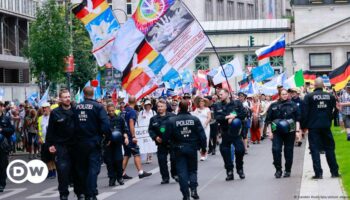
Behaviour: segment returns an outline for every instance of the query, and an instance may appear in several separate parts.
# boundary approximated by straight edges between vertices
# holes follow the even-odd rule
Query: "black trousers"
[[[163,180],[168,179],[170,179],[168,167],[168,155],[170,155],[170,159],[171,167],[170,172],[172,177],[176,176],[177,175],[176,170],[175,152],[171,148],[164,145],[158,145],[157,155],[158,159],[159,169],[160,167],[160,173],[162,177]]]
[[[190,146],[183,146],[180,148],[175,148],[176,167],[179,178],[180,191],[181,191],[184,197],[190,197],[189,188],[194,189],[198,187],[197,175],[198,165],[198,159],[197,150],[194,148]]]
[[[74,192],[77,194],[83,194],[83,188],[82,184],[77,178],[76,160],[78,156],[76,153],[76,149],[72,146],[60,145],[55,145],[56,151],[56,155],[55,162],[58,175],[58,190],[61,196],[62,195],[68,195],[69,193],[68,189],[69,185],[73,179],[74,187]]]
[[[223,131],[222,136],[222,142],[220,145],[220,150],[223,160],[224,160],[225,168],[228,172],[233,170],[234,164],[233,166],[231,146],[233,143],[235,150],[235,157],[236,169],[237,171],[242,170],[243,170],[243,159],[245,152],[243,141],[241,136],[234,136],[228,135],[228,133]]]
[[[8,155],[8,153],[1,150],[0,151],[0,187],[1,187],[5,188],[6,184],[7,175],[6,170],[9,163],[8,158],[9,160]]]
[[[104,153],[103,155],[104,161],[106,164],[108,173],[108,177],[111,178],[121,179],[122,178],[123,170],[122,165],[123,159],[122,148],[122,144],[116,144],[112,143],[108,146],[105,146],[104,149]]]
[[[323,129],[309,129],[309,133],[308,136],[311,154],[313,162],[313,166],[315,174],[316,175],[322,175],[323,171],[321,166],[320,153],[320,149],[324,149],[326,157],[330,170],[332,174],[338,174],[338,170],[339,168],[336,159],[335,152],[335,144],[332,133],[330,129],[331,128],[325,128]]]
[[[283,148],[284,153],[285,163],[285,171],[290,172],[292,167],[293,161],[293,154],[295,138],[295,132],[285,134],[275,133],[277,132],[273,133],[272,148],[273,159],[273,163],[277,171],[278,170],[282,170],[282,148],[284,144],[284,150]]]
[[[217,142],[218,128],[218,123],[216,122],[211,124],[210,125],[210,131],[209,146],[209,151],[215,151],[216,149]]]

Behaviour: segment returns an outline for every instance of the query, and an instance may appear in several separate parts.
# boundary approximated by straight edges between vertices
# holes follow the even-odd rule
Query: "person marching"
[[[272,103],[267,112],[267,115],[265,121],[269,125],[269,136],[272,141],[273,163],[276,169],[275,176],[277,179],[282,177],[282,147],[284,144],[285,167],[285,171],[283,177],[290,177],[293,160],[294,140],[295,142],[296,132],[300,132],[300,124],[301,115],[300,111],[295,103],[288,99],[288,93],[286,89],[281,89],[279,94],[279,98],[277,102]]]
[[[163,136],[163,142],[168,143],[166,142],[170,141],[174,148],[176,163],[176,168],[179,178],[180,191],[182,192],[184,200],[189,200],[190,196],[195,199],[199,199],[199,196],[197,192],[198,182],[197,178],[198,162],[198,157],[197,150],[202,149],[202,151],[205,151],[207,147],[207,141],[203,126],[200,121],[197,117],[191,115],[188,111],[188,103],[186,100],[182,100],[179,105],[179,112],[177,116],[170,118],[167,124],[165,132]],[[191,193],[189,192],[189,188],[191,189]]]
[[[59,93],[59,99],[60,103],[59,107],[55,108],[50,114],[48,126],[46,135],[45,142],[49,148],[49,152],[55,155],[55,162],[57,170],[58,178],[58,190],[60,194],[60,200],[67,200],[69,193],[68,189],[71,179],[71,175],[77,173],[71,173],[74,171],[75,161],[77,156],[76,153],[75,123],[74,114],[74,109],[71,105],[70,96],[69,90],[63,89]],[[84,193],[82,184],[78,181],[77,177],[73,176],[74,187],[74,191],[77,195],[78,199],[84,199],[83,193]]]
[[[115,107],[113,103],[107,104],[107,111],[109,116],[111,133],[111,141],[105,141],[104,150],[104,161],[107,166],[108,175],[109,179],[109,186],[115,186],[116,180],[120,185],[124,185],[124,181],[122,177],[123,171],[123,166],[122,168],[123,161],[122,146],[123,144],[128,145],[129,142],[127,132],[128,134],[128,129],[125,120],[119,115],[115,115]]]
[[[234,180],[233,168],[234,168],[231,151],[231,146],[233,143],[235,150],[235,157],[236,167],[237,173],[241,179],[245,178],[243,167],[243,159],[245,152],[245,150],[242,138],[240,134],[242,127],[242,121],[246,118],[247,114],[242,104],[239,100],[235,100],[231,101],[229,97],[229,93],[227,89],[222,89],[219,94],[221,102],[215,103],[214,114],[215,118],[218,122],[220,128],[222,132],[222,142],[220,145],[220,150],[222,157],[224,161],[225,167],[227,174],[226,181]]]
[[[160,99],[157,103],[158,111],[157,115],[152,117],[150,121],[148,130],[151,138],[154,140],[157,146],[157,152],[158,162],[162,179],[161,184],[168,184],[170,179],[167,161],[167,156],[170,155],[171,170],[170,170],[172,178],[178,181],[178,177],[176,172],[175,157],[173,150],[169,143],[163,142],[163,135],[166,129],[166,124],[169,118],[176,116],[175,114],[166,111],[167,106],[166,105],[166,100]]]
[[[77,152],[79,156],[77,159],[77,166],[79,169],[78,174],[79,180],[85,187],[85,200],[95,200],[98,194],[97,185],[97,178],[100,171],[102,154],[101,149],[101,145],[103,134],[108,142],[110,135],[110,125],[106,110],[104,109],[103,105],[98,103],[97,101],[93,100],[94,94],[94,89],[91,87],[85,87],[83,91],[84,93],[84,101],[75,106],[76,114],[77,126],[76,130],[77,140]]]
[[[305,125],[309,132],[308,136],[311,154],[315,176],[313,176],[313,179],[323,179],[323,171],[321,167],[320,154],[321,148],[324,149],[329,167],[331,172],[331,177],[339,177],[338,169],[339,169],[336,159],[335,154],[335,144],[331,130],[332,115],[334,110],[336,106],[336,102],[335,98],[332,94],[323,91],[324,84],[323,83],[323,79],[319,77],[315,81],[315,88],[314,92],[307,94],[304,98],[304,103]]]

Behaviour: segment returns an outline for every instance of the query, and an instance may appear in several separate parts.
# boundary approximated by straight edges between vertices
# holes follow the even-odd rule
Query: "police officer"
[[[112,133],[111,136],[111,140],[107,141],[105,139],[104,152],[104,160],[107,166],[108,175],[109,179],[109,186],[115,186],[115,183],[117,180],[120,185],[124,185],[124,181],[122,177],[123,171],[122,165],[123,163],[122,147],[123,143],[127,146],[129,142],[127,133],[129,131],[125,121],[120,115],[115,115],[115,107],[113,103],[107,105],[107,110],[110,122],[110,128]]]
[[[245,152],[245,150],[242,138],[240,135],[241,130],[236,129],[231,127],[230,123],[236,118],[240,120],[240,126],[242,126],[242,122],[247,116],[242,104],[239,100],[235,100],[231,101],[229,97],[229,93],[227,89],[222,89],[219,94],[220,102],[216,103],[214,109],[214,114],[215,118],[218,122],[222,133],[222,142],[220,145],[220,151],[224,161],[225,167],[227,174],[226,181],[234,180],[233,167],[234,169],[231,152],[231,145],[233,144],[235,149],[236,167],[237,173],[241,179],[245,178],[243,167],[243,159]]]
[[[8,156],[10,151],[11,151],[10,138],[12,134],[13,134],[15,130],[13,126],[11,125],[10,118],[5,116],[4,112],[5,108],[3,102],[0,102],[0,192],[3,192],[6,185],[6,177],[7,179],[6,170],[9,160]]]
[[[69,90],[63,89],[59,93],[59,99],[60,103],[59,107],[55,108],[50,114],[49,121],[45,143],[48,145],[50,153],[55,154],[55,162],[57,170],[58,176],[58,190],[60,194],[60,199],[64,200],[68,199],[69,192],[68,189],[71,179],[71,175],[77,175],[74,171],[75,161],[77,157],[75,145],[76,145],[75,130],[75,126],[74,109],[71,105],[70,96]],[[78,199],[84,199],[82,185],[77,179],[77,177],[73,177],[74,187],[74,191],[77,195]]]
[[[276,169],[275,176],[277,178],[281,178],[282,174],[282,163],[281,159],[282,155],[282,147],[284,144],[285,167],[285,171],[283,177],[290,177],[293,160],[294,140],[295,142],[296,132],[299,132],[300,126],[299,124],[301,117],[300,111],[295,103],[288,99],[288,93],[286,89],[281,89],[279,93],[279,100],[271,104],[267,112],[267,115],[265,121],[269,125],[269,136],[272,142],[273,163]]]
[[[170,118],[163,138],[163,142],[167,142],[170,140],[174,148],[176,164],[176,168],[179,178],[180,189],[183,195],[183,200],[189,200],[190,196],[189,187],[191,190],[191,197],[195,199],[199,199],[197,192],[198,181],[197,180],[198,158],[197,150],[202,149],[202,151],[206,151],[206,136],[203,128],[200,121],[197,117],[191,115],[188,111],[188,103],[186,100],[182,100],[179,105],[179,112],[177,116]]]
[[[339,177],[338,169],[339,169],[336,159],[334,151],[335,151],[335,144],[330,127],[331,127],[332,118],[332,114],[336,106],[336,102],[335,97],[331,94],[323,91],[323,87],[324,87],[322,78],[317,78],[315,81],[315,88],[314,92],[307,94],[304,99],[304,103],[305,125],[309,132],[308,136],[311,153],[315,175],[312,179],[322,179],[323,175],[323,171],[321,167],[320,156],[320,149],[322,146],[325,151],[327,160],[331,173],[331,177]]]
[[[85,87],[83,91],[85,100],[81,103],[76,106],[77,132],[77,137],[78,141],[77,148],[79,155],[78,160],[77,158],[79,169],[78,174],[80,181],[84,184],[85,188],[85,199],[97,199],[96,196],[98,195],[97,184],[97,178],[100,171],[102,155],[101,154],[101,145],[103,134],[108,142],[110,135],[110,125],[106,110],[104,109],[103,105],[100,104],[93,100],[94,94],[94,89],[91,87]]]
[[[169,143],[166,143],[162,140],[166,127],[167,120],[171,117],[175,116],[175,114],[166,111],[167,107],[166,100],[160,99],[157,103],[157,109],[158,113],[150,119],[149,128],[148,130],[151,138],[154,140],[157,146],[157,152],[158,162],[162,179],[161,184],[168,184],[170,179],[169,174],[167,160],[167,156],[170,155],[171,169],[171,175],[177,182],[178,180],[176,171],[175,160],[175,156],[172,148],[171,148]]]

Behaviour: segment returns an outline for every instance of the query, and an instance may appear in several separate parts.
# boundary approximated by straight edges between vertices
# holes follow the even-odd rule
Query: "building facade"
[[[302,69],[315,71],[321,74],[326,74],[332,70],[344,64],[346,60],[350,58],[350,0],[294,0],[293,7],[295,19],[295,39],[291,45],[297,67]]]
[[[29,22],[35,19],[36,9],[39,2],[34,0],[0,0],[0,74],[0,89],[4,91],[4,95],[1,100],[4,101],[9,100],[7,101],[17,100],[21,101],[25,100],[25,97],[38,90],[36,85],[30,83],[29,61],[24,58],[22,50],[28,38],[29,26]]]

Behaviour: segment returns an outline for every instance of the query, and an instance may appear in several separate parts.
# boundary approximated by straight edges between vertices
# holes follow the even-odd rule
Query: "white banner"
[[[137,139],[138,142],[136,143],[139,145],[140,149],[140,153],[143,154],[152,153],[157,152],[157,147],[155,144],[155,143],[149,135],[148,130],[148,126],[142,126],[138,127],[135,127],[135,135]]]

